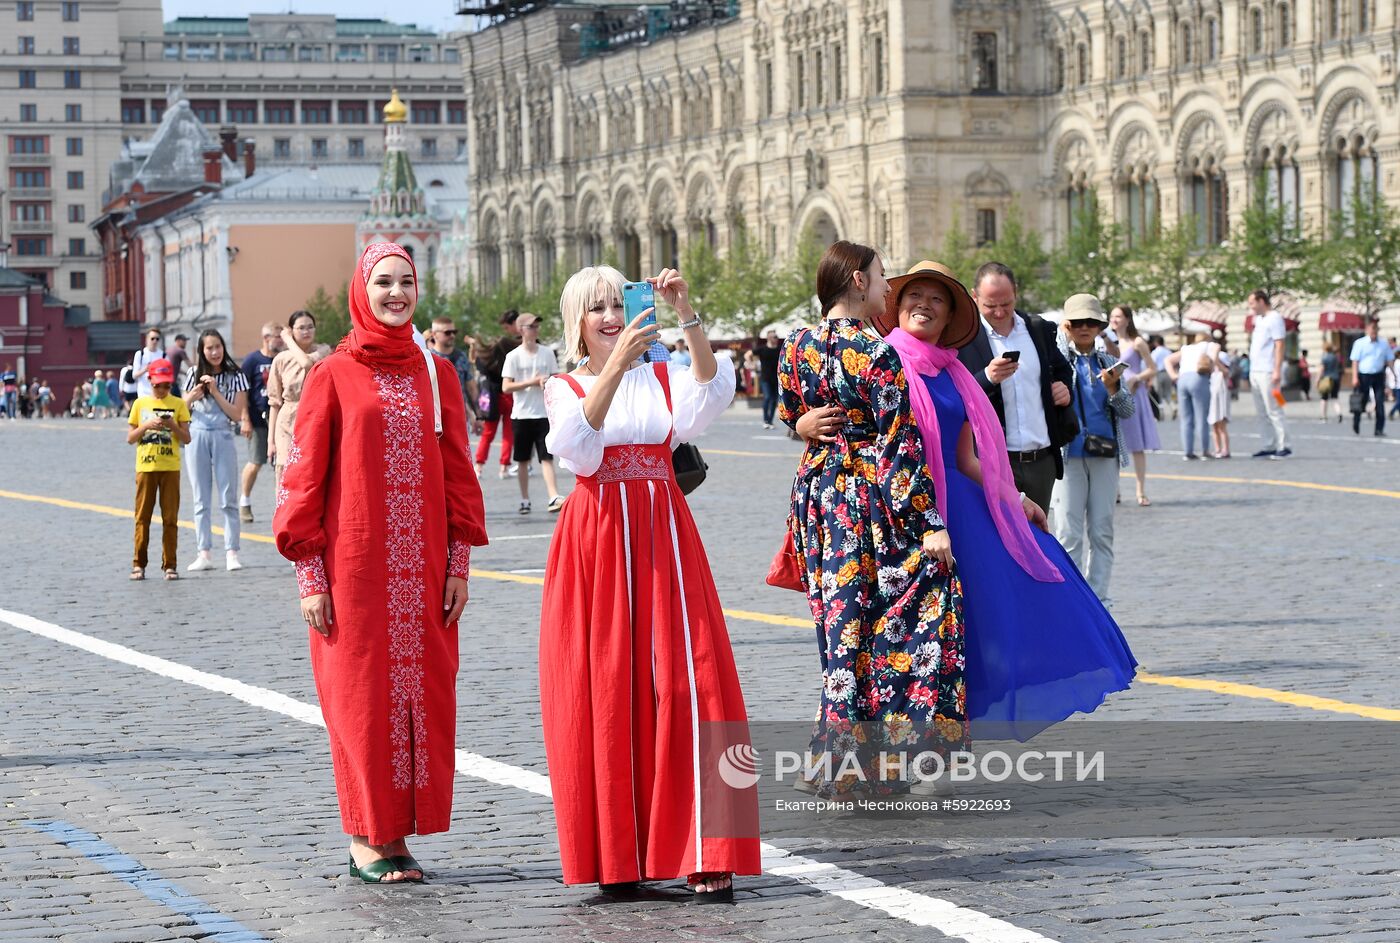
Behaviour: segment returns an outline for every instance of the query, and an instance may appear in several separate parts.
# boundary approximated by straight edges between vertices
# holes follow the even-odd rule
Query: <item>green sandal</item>
[[[391,859],[397,870],[405,873],[416,870],[420,874],[420,878],[404,878],[408,883],[424,883],[427,877],[426,871],[411,854],[396,856]]]
[[[357,866],[351,854],[349,858],[349,873],[352,878],[357,878],[365,883],[375,884],[382,883],[408,883],[407,881],[391,882],[383,882],[384,875],[397,871],[402,870],[397,863],[399,859],[389,858],[382,858],[368,864],[363,867]]]

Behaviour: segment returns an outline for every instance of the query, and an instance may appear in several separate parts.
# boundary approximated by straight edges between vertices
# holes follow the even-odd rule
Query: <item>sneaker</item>
[[[1198,456],[1193,453],[1186,453],[1183,457],[1184,460],[1189,461],[1193,461],[1198,460]]]
[[[1376,431],[1374,434],[1375,437],[1385,437],[1385,432],[1381,431]]]
[[[512,463],[509,465],[503,467],[501,478],[514,477],[518,475],[519,468],[518,463]]]
[[[762,426],[764,430],[770,430],[774,429],[774,425],[770,423],[766,423]]]
[[[187,566],[187,571],[194,572],[209,570],[214,569],[215,565],[212,560],[210,552],[206,551],[201,551],[192,563]]]
[[[1275,456],[1275,451],[1271,449],[1262,449],[1252,454],[1252,458],[1271,458]]]
[[[521,515],[528,515],[532,512],[531,503],[530,501],[521,501],[518,513]]]
[[[475,470],[476,476],[479,480],[483,477],[484,473],[484,464],[475,464]]]
[[[551,499],[547,507],[547,510],[552,513],[556,513],[564,506],[565,498],[561,495],[557,495]]]
[[[254,523],[254,518],[251,505],[242,505],[240,508],[240,519],[242,523]]]
[[[1275,459],[1284,459],[1291,456],[1293,453],[1291,448],[1285,448],[1274,453],[1271,457]]]
[[[238,557],[238,552],[233,550],[226,551],[226,571],[232,571],[241,570],[243,567]]]

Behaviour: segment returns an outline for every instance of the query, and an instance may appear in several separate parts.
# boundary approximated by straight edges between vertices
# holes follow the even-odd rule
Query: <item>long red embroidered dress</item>
[[[453,784],[458,647],[457,624],[444,625],[443,599],[447,576],[467,577],[471,546],[486,544],[482,495],[467,452],[464,403],[452,364],[432,357],[439,379],[443,434],[435,435],[432,390],[424,361],[409,332],[395,335],[370,315],[363,281],[351,281],[351,311],[356,329],[333,355],[313,366],[306,380],[273,522],[279,552],[295,562],[301,596],[329,591],[334,612],[329,637],[308,629],[318,696],[328,731],[343,827],[347,834],[368,836],[370,844],[384,844],[410,834],[428,834],[448,829]],[[386,254],[404,254],[370,246],[360,279]]]
[[[553,533],[545,578],[540,641],[542,718],[565,884],[667,879],[699,872],[759,873],[756,790],[732,787],[716,778],[716,762],[727,744],[748,743],[746,712],[720,602],[694,520],[674,479],[670,444],[701,433],[731,402],[736,384],[732,362],[721,358],[715,378],[698,384],[688,368],[658,364],[625,373],[600,431],[584,419],[581,399],[594,378],[553,378],[544,388],[550,422],[549,451],[579,477]]]

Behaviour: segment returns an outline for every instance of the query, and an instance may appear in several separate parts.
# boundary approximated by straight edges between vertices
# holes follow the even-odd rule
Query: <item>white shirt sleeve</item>
[[[736,388],[736,376],[733,361],[728,357],[716,357],[716,374],[707,382],[701,383],[696,380],[691,368],[673,363],[668,365],[674,420],[674,443],[687,442],[701,433],[732,404]]]
[[[520,380],[519,359],[515,353],[522,348],[518,347],[508,353],[504,361],[502,369],[502,377],[505,379]]]
[[[605,443],[603,431],[591,428],[583,412],[583,401],[564,379],[552,378],[544,386],[545,404],[550,427],[545,446],[551,454],[565,461],[577,476],[593,475],[601,465]]]

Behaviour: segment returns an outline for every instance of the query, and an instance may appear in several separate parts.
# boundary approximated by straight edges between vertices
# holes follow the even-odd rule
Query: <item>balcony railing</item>
[[[54,197],[52,188],[46,187],[30,187],[17,185],[11,188],[9,192],[11,200],[50,200]]]
[[[52,233],[54,229],[54,220],[12,220],[9,224],[10,231],[14,233]]]
[[[51,166],[53,155],[49,153],[9,153],[8,162],[10,166]]]

